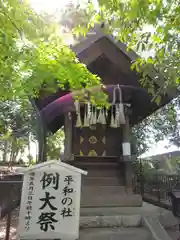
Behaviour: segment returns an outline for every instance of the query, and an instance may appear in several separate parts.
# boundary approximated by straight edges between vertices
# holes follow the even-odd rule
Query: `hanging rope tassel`
[[[77,118],[76,127],[80,127],[78,128],[82,127],[82,123],[80,113],[78,113]]]
[[[97,119],[97,123],[101,123],[101,111],[100,109],[98,115]]]
[[[91,111],[91,106],[90,102],[88,102],[87,111],[88,125],[89,127],[90,125]]]
[[[114,88],[113,93],[113,98],[112,105],[116,106],[115,107],[115,122],[114,126],[117,128],[120,127],[121,124],[125,124],[124,105],[123,107],[122,96],[122,91],[118,83],[117,87]],[[116,95],[116,91],[118,91],[119,95],[119,103],[115,103],[117,102]]]
[[[97,122],[104,125],[106,124],[106,118],[105,113],[103,108],[101,108],[99,112],[99,116],[98,117]]]
[[[122,90],[118,84],[117,88],[118,86],[119,96],[119,102],[118,106],[119,116],[119,126],[121,124],[125,124],[125,120],[124,107],[122,100]]]
[[[93,111],[93,106],[91,104],[90,111],[90,117],[89,122],[90,126],[93,125],[94,112]]]
[[[115,107],[116,107],[115,118],[115,122],[116,128],[120,127],[120,121],[119,117],[120,119],[119,105],[120,104],[116,104]]]
[[[114,115],[113,111],[113,107],[115,106],[111,106],[111,116],[110,127],[115,128],[116,128]]]
[[[117,128],[118,127],[117,120],[117,113],[116,98],[116,93],[117,87],[115,87],[113,91],[113,100],[111,104],[112,105],[111,108],[112,109],[111,114],[111,125],[110,126],[114,128]],[[115,113],[114,115],[113,111],[114,109]]]
[[[98,117],[97,122],[98,123],[102,124],[102,112],[100,108]]]
[[[94,111],[93,120],[93,124],[96,125],[97,121],[97,110],[95,105],[94,107]]]
[[[102,124],[105,125],[106,125],[106,118],[104,109],[102,109]]]
[[[75,101],[74,105],[75,103],[76,112],[77,116],[76,127],[82,127],[82,124],[80,112],[80,106],[79,101]]]
[[[108,112],[106,106],[104,110],[105,120],[105,121],[107,125]]]
[[[97,113],[96,106],[93,106],[92,104],[91,111],[90,124],[91,125],[96,125],[97,121]]]
[[[119,118],[120,124],[125,124],[125,119],[124,110],[124,106],[121,102],[119,105]]]
[[[88,108],[88,104],[85,104],[85,108],[84,117],[84,127],[89,127],[89,117]]]

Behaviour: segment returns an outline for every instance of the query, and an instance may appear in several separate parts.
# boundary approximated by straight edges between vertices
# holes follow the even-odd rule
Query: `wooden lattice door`
[[[75,131],[76,131],[75,136],[75,141],[76,141],[75,145],[75,149],[76,155],[85,156],[102,156],[106,155],[106,141],[105,130],[102,125],[98,127],[86,128],[76,128]]]
[[[74,148],[75,152],[74,150],[75,155],[80,156],[99,156],[103,157],[108,156],[117,156],[119,155],[121,150],[120,151],[121,146],[120,135],[121,135],[119,129],[113,129],[102,125],[98,125],[91,128],[75,128]]]

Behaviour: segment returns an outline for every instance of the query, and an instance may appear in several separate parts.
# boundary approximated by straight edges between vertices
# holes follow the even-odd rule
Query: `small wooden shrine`
[[[83,169],[88,171],[88,176],[84,178],[82,189],[82,207],[96,207],[137,206],[141,206],[142,200],[140,196],[133,193],[132,184],[133,176],[132,163],[134,159],[131,150],[131,127],[170,101],[175,94],[172,90],[167,94],[163,96],[161,104],[158,107],[152,100],[146,89],[142,88],[139,81],[140,77],[138,73],[131,70],[131,64],[138,56],[133,52],[127,52],[125,45],[120,42],[116,42],[111,36],[105,35],[101,27],[97,27],[94,31],[87,35],[86,39],[72,47],[80,61],[87,65],[88,69],[92,72],[100,76],[104,85],[104,90],[108,95],[111,106],[108,110],[104,108],[98,109],[90,103],[86,104],[82,104],[73,100],[73,94],[66,91],[59,90],[56,94],[38,100],[37,105],[41,112],[46,125],[51,132],[55,132],[64,125],[65,135],[65,143],[64,160]],[[165,79],[152,68],[148,76],[158,90]],[[97,87],[97,91],[102,89]],[[158,83],[156,80],[158,75]],[[89,95],[92,90],[90,88]]]

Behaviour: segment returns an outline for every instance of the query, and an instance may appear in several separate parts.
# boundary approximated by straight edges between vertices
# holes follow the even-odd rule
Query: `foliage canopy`
[[[100,84],[100,79],[95,75],[89,72],[84,64],[80,63],[76,57],[74,52],[64,43],[60,35],[59,26],[46,21],[31,8],[27,1],[9,0],[0,2],[0,44],[1,48],[0,65],[0,82],[1,86],[0,91],[0,100],[13,100],[17,98],[23,99],[28,95],[33,96],[37,96],[42,85],[45,84],[47,91],[54,91],[57,86],[63,87],[68,84],[70,89],[80,89],[85,85],[88,87]]]
[[[98,0],[99,6],[98,10],[93,4],[93,1],[88,3],[88,10],[91,14],[91,18],[87,25],[86,23],[80,25],[76,28],[76,32],[78,33],[86,34],[89,29],[94,26],[95,23],[104,23],[107,28],[106,30],[115,36],[119,40],[127,44],[127,48],[140,53],[141,57],[139,57],[132,67],[139,71],[144,73],[144,77],[142,79],[142,86],[148,86],[149,91],[156,95],[155,90],[151,82],[145,76],[151,67],[156,68],[158,72],[162,73],[165,78],[164,84],[161,89],[161,92],[165,92],[169,86],[175,86],[179,85],[180,79],[180,64],[179,60],[180,54],[180,43],[179,39],[180,33],[180,0],[174,0],[167,1],[161,0],[146,0],[148,1],[140,0]],[[156,76],[156,82],[160,81],[159,76]]]
[[[11,147],[15,148],[12,152],[16,154],[18,149],[24,149],[24,145],[28,143],[29,133],[34,134],[36,127],[33,123],[25,124],[31,112],[27,106],[27,96],[37,96],[43,83],[49,91],[55,91],[57,83],[61,88],[68,84],[70,89],[77,89],[81,88],[85,85],[88,87],[100,84],[100,79],[88,71],[85,65],[79,62],[75,55],[67,45],[63,41],[58,28],[62,26],[57,25],[48,19],[35,13],[29,5],[28,1],[8,0],[0,2],[0,43],[1,47],[0,66],[1,73],[0,76],[0,101],[7,100],[4,104],[1,104],[0,112],[3,113],[0,120],[1,140],[3,150],[7,148],[6,144],[7,140],[11,143]],[[107,31],[114,35],[117,39],[127,44],[128,48],[140,53],[140,57],[133,65],[136,70],[146,72],[153,66],[164,75],[166,80],[161,90],[163,92],[170,86],[175,86],[179,85],[180,78],[179,71],[180,44],[179,39],[180,27],[180,1],[170,0],[172,1],[154,0],[99,0],[99,9],[95,8],[89,1],[88,7],[83,9],[73,8],[69,5],[69,14],[64,14],[60,25],[65,24],[70,30],[77,26],[77,32],[82,32],[84,36],[89,28],[93,27],[95,23],[100,23],[104,22],[108,27]],[[153,129],[156,141],[161,140],[163,136],[168,136],[170,140],[177,145],[179,145],[179,132],[177,122],[176,109],[178,105],[178,100],[162,109],[135,128],[133,130],[136,142],[138,146],[139,154],[143,153],[147,149],[148,143],[145,139]],[[144,77],[142,80],[142,85],[148,87],[153,96],[157,94],[148,78]],[[48,139],[48,149],[53,149],[54,144],[57,140],[55,135]],[[21,105],[23,104],[24,109],[16,107],[11,110],[12,100]],[[95,95],[101,102],[102,94]],[[52,151],[49,151],[48,156],[52,158]],[[59,147],[57,147],[56,153],[58,157]],[[62,132],[56,134],[61,137]],[[21,127],[17,127],[21,122]],[[19,114],[22,116],[18,119]],[[9,129],[5,128],[9,125]]]

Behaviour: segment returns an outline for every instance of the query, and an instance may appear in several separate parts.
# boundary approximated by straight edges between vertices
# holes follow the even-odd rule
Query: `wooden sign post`
[[[79,238],[79,226],[81,183],[81,174],[88,174],[84,171],[56,160],[38,164],[31,168],[24,171],[24,177],[21,201],[18,234],[20,239],[51,239],[74,240]]]

